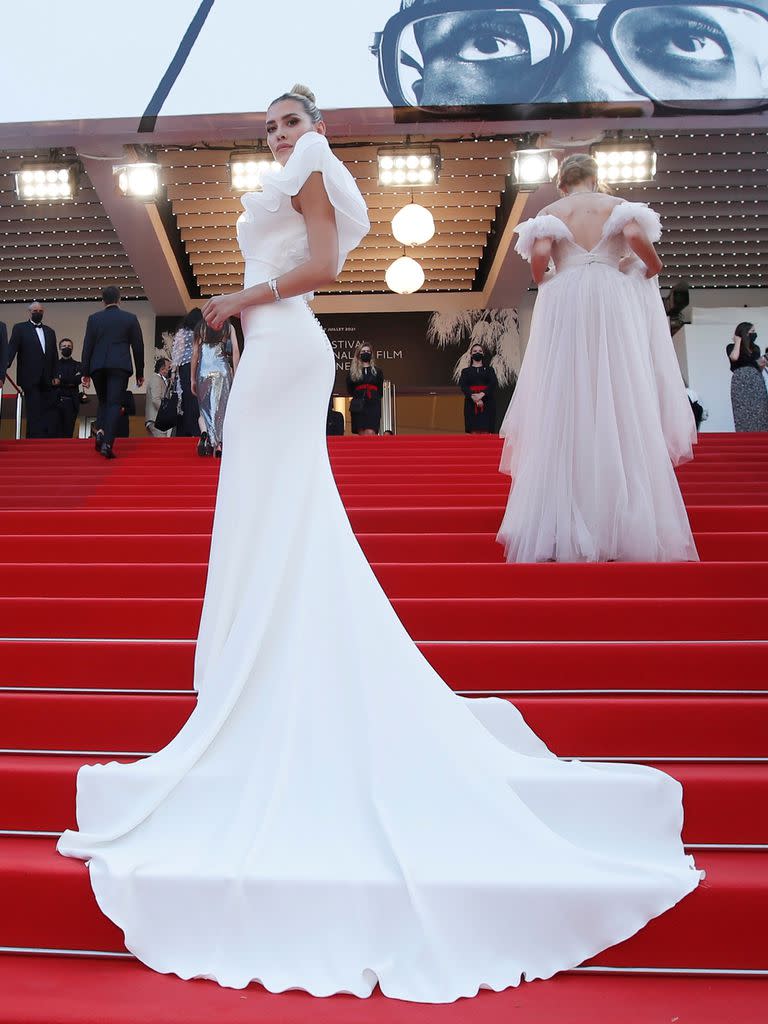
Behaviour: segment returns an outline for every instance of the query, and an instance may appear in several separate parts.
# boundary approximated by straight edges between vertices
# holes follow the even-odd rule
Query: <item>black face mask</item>
[[[42,323],[43,317],[43,313],[38,312],[34,312],[30,314],[30,318],[33,323],[38,324]]]
[[[756,340],[758,335],[756,331],[750,331],[747,336],[749,341],[753,344]]]
[[[362,352],[360,356],[361,361],[365,363],[370,363],[372,359],[372,354],[368,352]]]
[[[483,354],[473,353],[472,356],[472,361],[475,362],[482,362],[483,360]]]
[[[72,349],[66,348],[61,350],[61,357],[65,359],[71,358],[72,354]]]

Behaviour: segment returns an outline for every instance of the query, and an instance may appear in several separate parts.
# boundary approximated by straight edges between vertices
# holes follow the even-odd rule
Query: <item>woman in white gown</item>
[[[246,259],[245,291],[211,300],[205,314],[214,325],[241,309],[246,343],[228,406],[209,572],[195,667],[198,707],[172,743],[146,760],[81,768],[78,778],[78,830],[63,833],[59,851],[88,861],[93,889],[102,911],[123,929],[127,948],[156,971],[211,979],[236,989],[256,980],[273,992],[297,988],[320,996],[343,992],[368,997],[378,983],[385,996],[439,1003],[552,975],[629,936],[696,888],[701,876],[681,846],[681,788],[675,780],[645,766],[560,762],[503,699],[459,699],[437,676],[405,632],[356,542],[332,477],[323,432],[335,364],[331,346],[305,301],[305,293],[333,278],[368,229],[366,209],[353,178],[331,152],[313,99],[296,89],[269,108],[268,138],[282,169],[265,179],[263,192],[246,196],[237,234]],[[365,607],[368,629],[357,641],[345,633],[345,657],[339,658],[339,627]],[[290,391],[274,394],[272,368],[286,357],[295,368]],[[370,658],[369,636],[376,636],[376,658]],[[291,429],[274,432],[277,418]]]
[[[530,262],[539,289],[519,381],[500,431],[505,439],[501,469],[514,478],[498,537],[510,562],[565,561],[678,561],[699,559],[672,465],[691,459],[696,430],[655,277],[662,265],[652,245],[660,236],[659,216],[644,204],[630,203],[597,191],[597,164],[590,156],[574,155],[562,163],[559,185],[564,197],[518,227],[517,251]]]

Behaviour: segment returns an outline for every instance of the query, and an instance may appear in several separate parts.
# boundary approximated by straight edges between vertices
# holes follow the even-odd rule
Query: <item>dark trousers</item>
[[[177,422],[177,436],[191,437],[200,435],[199,421],[199,406],[197,398],[192,394],[191,385],[191,363],[179,365],[178,372],[182,395],[181,400],[181,414]]]
[[[98,410],[96,422],[96,430],[104,432],[104,443],[111,446],[114,442],[120,414],[122,398],[131,375],[125,370],[105,369],[92,371],[92,378],[98,399]]]
[[[57,436],[61,438],[72,438],[79,412],[80,399],[78,391],[74,395],[60,390],[56,397],[56,411],[58,415],[57,427],[58,426]]]
[[[26,419],[26,438],[42,438],[54,436],[51,429],[52,393],[49,389],[42,389],[37,385],[24,388],[24,400]]]

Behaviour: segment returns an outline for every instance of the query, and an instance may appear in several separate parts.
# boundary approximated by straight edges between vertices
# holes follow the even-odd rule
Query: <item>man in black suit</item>
[[[143,337],[137,316],[119,309],[120,292],[116,286],[108,286],[102,292],[105,309],[88,317],[82,355],[82,381],[86,388],[93,379],[99,402],[97,418],[95,447],[105,458],[114,459],[113,445],[120,415],[123,396],[134,369],[131,362],[131,351],[138,387],[143,386],[144,356]]]
[[[23,392],[26,409],[27,430],[25,435],[29,438],[39,438],[51,436],[53,396],[52,384],[57,356],[55,331],[43,324],[44,308],[42,302],[34,301],[29,306],[30,318],[25,322],[18,323],[13,327],[5,356],[0,366],[0,378],[4,381],[8,368],[17,359],[17,383]]]

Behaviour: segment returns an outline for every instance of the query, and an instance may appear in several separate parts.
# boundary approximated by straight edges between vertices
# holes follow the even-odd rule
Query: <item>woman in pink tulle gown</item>
[[[591,157],[577,154],[563,161],[559,184],[563,197],[517,228],[517,252],[531,262],[533,277],[539,287],[528,345],[515,394],[500,430],[505,440],[501,467],[513,480],[498,538],[510,562],[565,561],[678,561],[698,558],[673,466],[690,458],[697,434],[655,278],[662,266],[653,246],[660,236],[659,216],[644,204],[627,202],[597,191],[597,165]]]

